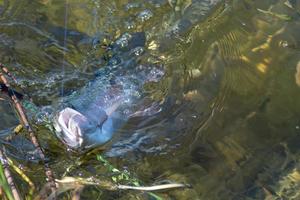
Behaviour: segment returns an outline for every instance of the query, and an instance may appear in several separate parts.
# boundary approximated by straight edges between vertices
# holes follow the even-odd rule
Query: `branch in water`
[[[134,186],[122,185],[118,185],[117,187],[118,189],[127,190],[131,190],[148,191],[155,191],[168,189],[183,188],[190,187],[189,185],[177,183],[172,183],[170,184],[166,184],[150,186]]]
[[[2,63],[0,63],[0,67],[3,72],[16,83],[17,83],[17,80],[9,71]],[[26,93],[24,88],[21,85],[20,87],[22,91],[23,93],[24,94],[19,93],[17,92],[13,90],[13,91],[19,99],[23,99],[24,95],[22,95],[25,94],[27,95],[27,96],[31,101],[31,96],[28,94],[26,94]],[[1,89],[1,85],[0,87]]]
[[[18,113],[20,120],[27,131],[28,132],[32,142],[35,147],[37,151],[39,156],[43,162],[44,164],[45,172],[47,179],[48,182],[50,183],[52,192],[56,191],[56,187],[53,173],[48,163],[45,162],[45,155],[30,124],[29,123],[25,112],[14,91],[10,89],[10,85],[3,72],[7,74],[8,73],[6,68],[4,68],[2,64],[0,64],[1,68],[0,73],[0,79],[3,84],[4,84],[3,87],[8,89],[8,92],[10,98],[13,103],[14,106]],[[9,91],[12,91],[11,94]]]
[[[136,186],[122,185],[118,185],[112,182],[101,180],[95,178],[91,178],[71,177],[64,177],[64,178],[60,180],[56,179],[56,183],[60,185],[59,188],[66,188],[70,189],[72,188],[76,188],[81,185],[93,185],[101,187],[102,189],[113,190],[119,190],[117,189],[124,190],[130,190],[149,191],[154,191],[170,189],[183,188],[188,188],[191,186],[190,185],[178,183],[173,183],[165,184],[150,186]]]
[[[18,92],[7,87],[5,84],[0,82],[0,88],[1,92],[2,92],[8,95],[8,96],[12,96],[13,94],[17,96],[16,97],[20,100],[22,100],[24,95]]]

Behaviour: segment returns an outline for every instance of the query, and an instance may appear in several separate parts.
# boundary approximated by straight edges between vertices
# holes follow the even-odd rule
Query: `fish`
[[[144,110],[151,114],[151,107],[141,111],[131,108],[142,100],[144,95],[143,86],[149,82],[157,82],[161,80],[165,73],[164,65],[157,63],[147,63],[143,58],[143,54],[145,54],[146,32],[134,32],[132,33],[125,33],[115,40],[108,48],[114,54],[108,58],[103,59],[107,64],[95,72],[95,78],[87,83],[84,87],[70,94],[66,92],[59,107],[55,112],[52,120],[56,135],[67,146],[73,149],[88,149],[100,146],[110,141],[116,132],[133,116],[145,115]],[[220,0],[213,1],[211,0],[194,0],[186,8],[182,18],[176,22],[171,30],[167,30],[166,34],[162,34],[158,39],[162,44],[159,51],[163,53],[166,49],[175,47],[174,44],[178,41],[177,38],[188,34],[194,26],[204,20],[217,5]],[[89,43],[95,39],[89,36],[69,30],[66,35],[72,35],[73,41],[85,42]],[[52,26],[43,32],[50,32],[52,37],[49,38],[50,46],[56,37],[58,41],[63,40],[59,37],[65,29]],[[196,10],[206,4],[205,8],[200,14],[187,12],[189,10]],[[42,23],[37,25],[37,28],[44,30]],[[60,45],[63,43],[54,42]]]
[[[163,66],[159,64],[139,64],[139,60],[145,49],[146,37],[144,32],[138,32],[134,33],[125,33],[116,40],[110,49],[115,53],[108,61],[108,65],[96,72],[97,77],[81,90],[72,94],[64,104],[64,108],[59,111],[54,120],[54,126],[58,137],[69,147],[75,149],[88,149],[100,146],[110,141],[116,132],[128,121],[131,116],[143,115],[143,112],[136,112],[132,111],[132,105],[142,100],[143,92],[143,86],[148,82],[158,82],[164,75],[165,71]],[[159,39],[164,48],[158,50],[163,53],[166,48],[173,48],[172,44],[176,43],[176,38],[185,36],[195,25],[205,20],[211,11],[218,6],[221,0],[193,0],[190,5],[186,8],[182,18],[175,23],[174,27]],[[201,11],[199,14],[197,10]]]
[[[88,149],[100,146],[108,142],[113,136],[116,131],[121,128],[132,114],[131,106],[142,98],[143,94],[143,85],[148,82],[157,82],[164,76],[164,70],[162,65],[156,64],[146,64],[148,63],[139,64],[139,59],[143,53],[146,40],[145,32],[137,32],[135,33],[125,33],[118,39],[114,43],[111,47],[112,52],[116,52],[110,59],[107,65],[96,72],[96,78],[81,89],[64,98],[62,105],[62,109],[55,115],[53,124],[58,138],[70,148],[80,150]]]

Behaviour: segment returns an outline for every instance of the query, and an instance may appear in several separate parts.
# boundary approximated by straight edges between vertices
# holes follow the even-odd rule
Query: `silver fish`
[[[101,145],[110,140],[115,132],[123,125],[132,113],[128,113],[132,104],[140,99],[143,93],[142,88],[145,83],[151,81],[158,81],[164,74],[163,66],[145,65],[139,65],[137,61],[139,56],[143,53],[146,39],[145,34],[141,33],[129,34],[125,33],[115,42],[114,51],[117,55],[111,58],[108,65],[99,71],[97,78],[79,92],[71,96],[67,102],[71,105],[68,105],[59,112],[55,118],[54,125],[59,137],[63,141],[69,146],[73,148],[89,148]],[[176,22],[172,29],[159,39],[162,44],[160,51],[164,53],[164,48],[167,49],[173,48],[177,38],[182,36],[189,32],[194,25],[203,21],[218,4],[222,0],[192,0],[184,9],[182,18]]]
[[[150,64],[138,64],[136,60],[140,57],[145,41],[145,33],[138,33],[130,34],[126,33],[117,40],[112,48],[117,54],[111,58],[109,64],[98,71],[96,79],[91,82],[78,92],[76,92],[64,99],[64,103],[65,107],[54,117],[54,126],[58,136],[62,141],[70,147],[76,149],[86,149],[102,145],[111,139],[113,135],[126,121],[129,115],[128,111],[133,103],[142,97],[142,86],[147,82],[152,81],[157,81],[165,74],[161,66]]]

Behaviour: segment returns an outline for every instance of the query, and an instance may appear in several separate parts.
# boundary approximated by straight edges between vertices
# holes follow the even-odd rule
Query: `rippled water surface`
[[[32,98],[37,110],[27,108],[38,137],[48,157],[56,178],[60,178],[65,174],[76,177],[95,177],[108,180],[111,174],[96,158],[95,154],[101,154],[118,169],[127,171],[144,185],[158,184],[164,181],[173,181],[191,184],[192,188],[170,190],[154,193],[165,199],[300,199],[300,177],[300,1],[295,0],[128,0],[0,0],[0,60],[15,75],[17,82],[14,86],[18,91],[22,87]],[[131,76],[125,66],[140,67],[146,71],[148,66],[160,66],[163,70],[163,77],[156,79],[156,74],[136,92],[140,100],[128,106],[129,119],[108,144],[92,153],[75,153],[67,149],[47,127],[43,122],[60,108],[65,98],[77,98],[69,95],[82,92],[82,88],[98,77],[110,77],[105,71],[106,67],[124,69],[126,76]],[[10,141],[4,141],[4,136],[12,135],[12,129],[19,123],[17,116],[4,96],[0,96],[0,132],[9,157],[25,171],[37,186],[36,195],[45,183],[44,172],[24,131]],[[154,197],[147,193],[128,191],[119,192],[102,190],[92,185],[84,189],[81,195],[83,199],[150,199]],[[17,185],[23,196],[28,193],[28,185],[15,174]],[[128,39],[137,33],[145,36],[145,42],[140,44],[141,36],[132,41]],[[59,196],[64,200],[70,198],[70,192]],[[84,91],[89,99],[93,98],[94,92]],[[78,165],[78,157],[85,161]],[[123,80],[121,75],[116,80]],[[66,172],[71,165],[71,170]]]

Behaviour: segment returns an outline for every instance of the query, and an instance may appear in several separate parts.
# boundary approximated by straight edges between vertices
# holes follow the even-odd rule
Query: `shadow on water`
[[[30,93],[35,104],[43,111],[41,115],[55,113],[61,100],[60,86],[64,80],[65,96],[77,91],[97,76],[104,76],[106,67],[123,66],[127,63],[145,66],[149,64],[163,66],[165,75],[159,82],[148,82],[142,88],[140,101],[130,107],[132,116],[103,149],[96,152],[106,156],[114,165],[130,172],[148,185],[166,180],[189,183],[194,188],[181,190],[165,191],[157,194],[168,199],[298,199],[300,183],[299,165],[300,101],[299,89],[300,85],[299,65],[300,40],[299,36],[300,26],[300,2],[296,0],[232,1],[203,0],[181,1],[152,0],[146,1],[96,1],[68,0],[67,45],[63,45],[65,6],[63,1],[46,0],[30,1],[5,0],[0,3],[0,58],[16,76],[19,84]],[[39,138],[57,177],[65,173],[67,167],[76,165],[67,175],[73,176],[107,178],[107,172],[93,156],[73,154],[59,142],[53,133],[40,123],[33,119],[39,134]],[[42,167],[35,156],[34,150],[23,133],[10,142],[4,142],[10,156],[17,162],[38,186],[44,184]],[[93,197],[108,199],[149,199],[144,193],[130,192],[115,192],[101,191],[93,187],[87,187],[82,194],[82,199]],[[13,127],[17,125],[17,118],[7,102],[2,100],[0,95],[0,107],[1,115],[0,134],[5,135],[11,134]],[[127,52],[131,50],[125,40],[119,40],[127,33],[131,34],[145,32],[145,44],[141,55],[137,52],[135,62],[129,62],[131,58]],[[17,179],[19,189],[25,194],[27,190],[21,180]],[[61,68],[65,50],[65,72],[63,80]],[[85,160],[84,164],[76,166],[78,155]],[[118,49],[114,45],[124,45],[126,50]]]

